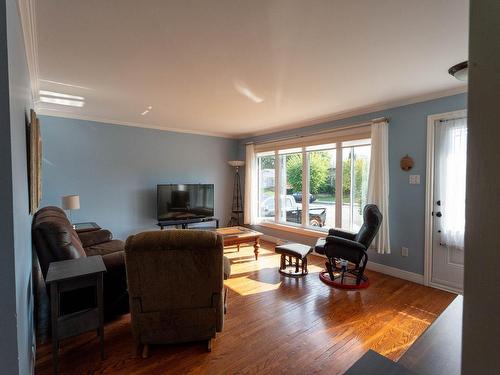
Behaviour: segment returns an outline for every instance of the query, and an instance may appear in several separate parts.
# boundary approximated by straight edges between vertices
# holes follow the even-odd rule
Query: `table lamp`
[[[71,211],[80,209],[80,199],[79,195],[70,195],[66,196],[62,196],[62,208],[69,211],[69,219],[71,223]]]

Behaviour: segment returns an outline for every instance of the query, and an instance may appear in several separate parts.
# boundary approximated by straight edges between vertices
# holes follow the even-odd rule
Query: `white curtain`
[[[388,123],[386,120],[372,123],[371,128],[371,153],[369,177],[368,184],[367,203],[376,204],[383,216],[382,224],[377,235],[372,243],[372,247],[380,254],[390,254],[389,210],[389,164]]]
[[[464,250],[465,210],[466,178],[467,125],[466,118],[442,121],[436,125],[436,150],[437,166],[439,177],[436,181],[436,194],[435,201],[440,200],[441,202],[439,209],[442,213],[440,220],[441,240],[446,246]]]
[[[257,213],[258,183],[256,159],[254,144],[247,144],[246,147],[245,179],[244,208],[244,224],[256,224],[257,220]]]

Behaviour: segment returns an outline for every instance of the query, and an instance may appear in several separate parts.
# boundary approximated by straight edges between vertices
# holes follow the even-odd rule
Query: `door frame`
[[[426,189],[425,212],[425,244],[424,267],[424,285],[456,293],[462,294],[463,290],[458,289],[432,282],[432,258],[433,232],[433,218],[432,214],[434,197],[433,198],[434,188],[434,166],[435,146],[434,142],[435,128],[436,121],[441,120],[447,120],[467,116],[467,109],[431,115],[427,116],[427,142],[426,165]]]

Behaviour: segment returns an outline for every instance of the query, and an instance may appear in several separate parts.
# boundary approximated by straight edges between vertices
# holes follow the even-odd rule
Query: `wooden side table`
[[[92,256],[90,257],[82,258],[50,263],[46,279],[46,283],[50,285],[52,336],[52,344],[54,373],[58,374],[58,363],[59,341],[62,339],[80,334],[92,330],[96,330],[100,338],[100,351],[101,359],[104,359],[104,330],[103,307],[103,273],[107,271],[101,256]],[[60,316],[60,299],[61,293],[73,290],[95,286],[97,306],[65,315]]]
[[[82,233],[92,231],[100,230],[101,228],[99,225],[94,222],[83,222],[81,223],[74,223],[73,226],[76,232],[78,233]]]

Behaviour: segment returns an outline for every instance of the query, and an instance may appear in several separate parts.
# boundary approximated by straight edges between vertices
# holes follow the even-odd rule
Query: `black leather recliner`
[[[366,280],[364,272],[368,259],[367,251],[371,243],[378,232],[383,218],[381,213],[376,205],[369,204],[364,207],[363,214],[363,224],[357,234],[336,229],[330,229],[327,238],[319,239],[314,250],[320,254],[326,255],[328,260],[325,264],[329,276],[332,281],[341,276],[343,284],[344,272],[350,273],[356,277],[356,285],[360,284],[362,280]],[[342,267],[336,266],[344,260],[354,264],[354,268]]]

